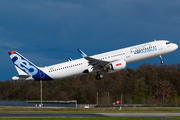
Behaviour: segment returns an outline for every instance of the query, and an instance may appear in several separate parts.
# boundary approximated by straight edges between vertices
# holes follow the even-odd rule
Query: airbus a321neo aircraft
[[[79,49],[78,50],[82,56],[83,58],[75,60],[72,60],[70,57],[68,62],[61,63],[46,67],[38,67],[24,57],[16,51],[14,51],[8,52],[13,62],[15,67],[19,73],[20,74],[13,77],[12,76],[12,80],[37,80],[35,81],[44,80],[57,80],[79,75],[88,73],[93,72],[97,72],[96,80],[97,79],[98,80],[103,78],[103,74],[102,73],[103,71],[107,71],[109,73],[115,72],[126,68],[126,64],[134,62],[151,58],[155,57],[159,57],[162,64],[164,63],[161,56],[169,53],[175,51],[178,47],[178,45],[170,42],[166,40],[160,40],[156,41],[155,39],[155,41],[142,44],[117,50],[91,56],[88,56],[83,52]]]

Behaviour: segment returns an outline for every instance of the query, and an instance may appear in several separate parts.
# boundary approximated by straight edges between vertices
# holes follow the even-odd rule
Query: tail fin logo
[[[26,73],[28,74],[35,75],[38,73],[38,69],[32,65],[32,64],[27,61],[17,53],[11,53],[10,57],[15,65]]]

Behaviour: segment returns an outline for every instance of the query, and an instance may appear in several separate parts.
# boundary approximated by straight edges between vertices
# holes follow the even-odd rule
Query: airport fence
[[[180,107],[180,104],[122,104],[122,107]],[[103,107],[119,107],[120,105],[121,104],[113,105],[115,106],[107,105],[108,104],[104,105],[90,104],[77,104],[77,107],[83,108],[87,108],[100,107],[100,108]]]
[[[124,107],[180,107],[180,104],[122,104],[121,106]],[[99,106],[95,106],[98,107],[112,107],[111,105],[97,105]],[[112,106],[115,107],[116,107],[120,106],[120,105],[121,104],[117,104]]]
[[[0,100],[0,106],[26,106],[39,107],[41,103],[41,101],[33,100]],[[77,107],[77,102],[76,100],[66,101],[55,101],[43,100],[42,103],[44,107]]]
[[[107,104],[103,105],[91,104],[77,104],[77,101],[76,100],[66,101],[55,101],[43,100],[42,104],[43,104],[44,107],[74,107],[85,108],[102,107],[117,107],[121,106],[119,104],[112,106]],[[34,100],[0,100],[0,106],[29,106],[38,107],[41,103],[40,101]],[[122,104],[122,107],[180,107],[180,104]]]

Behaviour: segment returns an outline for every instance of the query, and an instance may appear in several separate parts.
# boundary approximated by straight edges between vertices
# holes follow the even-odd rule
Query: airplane
[[[162,59],[162,55],[164,55],[170,53],[174,51],[178,48],[178,45],[170,42],[166,40],[157,40],[159,41],[154,40],[154,41],[134,46],[116,50],[104,53],[91,56],[87,56],[84,52],[79,49],[78,50],[82,56],[83,58],[66,62],[49,66],[45,67],[38,67],[31,62],[16,51],[12,51],[8,52],[10,57],[11,58],[18,73],[19,74],[13,77],[12,76],[12,80],[22,80],[29,81],[27,80],[39,81],[58,80],[70,77],[89,73],[93,72],[97,72],[96,79],[99,80],[103,78],[104,77],[102,73],[105,71],[109,72],[107,73],[112,73],[121,70],[125,69],[127,64],[134,62],[143,60],[156,57],[159,57],[162,65],[164,62]]]

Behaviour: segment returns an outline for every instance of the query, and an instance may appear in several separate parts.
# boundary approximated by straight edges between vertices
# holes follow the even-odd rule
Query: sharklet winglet
[[[73,61],[73,59],[69,57],[68,58],[69,61]]]
[[[88,56],[84,53],[84,52],[79,49],[76,49],[79,51],[83,58],[86,57]]]

